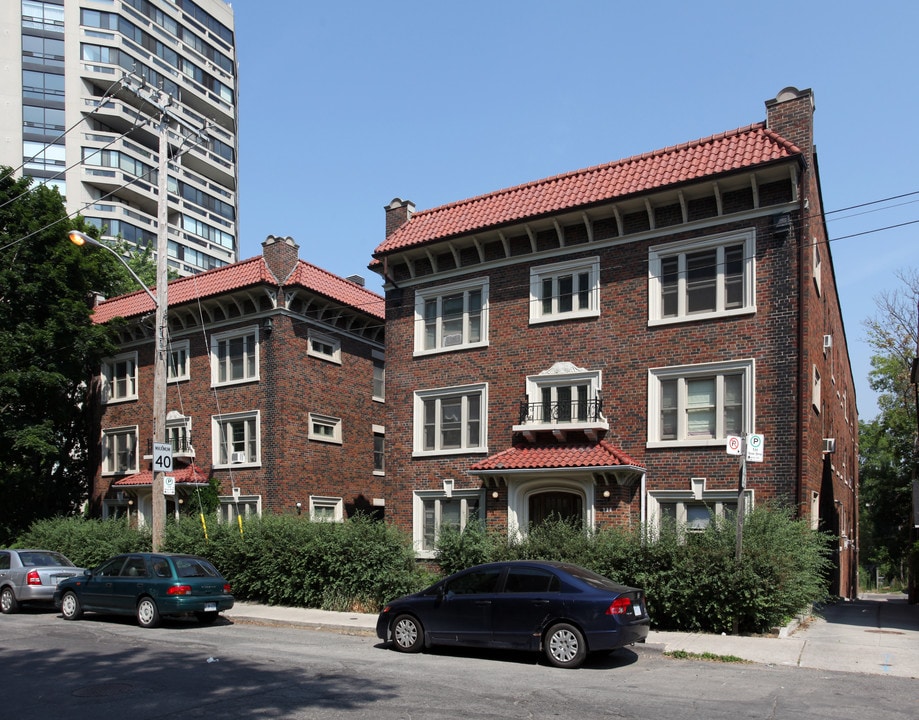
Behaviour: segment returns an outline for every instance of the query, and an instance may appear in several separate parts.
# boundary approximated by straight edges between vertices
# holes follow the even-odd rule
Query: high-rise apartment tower
[[[68,212],[83,215],[110,237],[119,237],[137,246],[156,245],[158,207],[159,107],[167,103],[170,111],[168,193],[169,223],[169,266],[183,276],[237,261],[237,74],[233,12],[223,0],[3,0],[0,4],[0,164],[16,168],[16,174],[33,176],[35,182],[57,186],[65,197]],[[206,142],[193,131],[207,128]]]

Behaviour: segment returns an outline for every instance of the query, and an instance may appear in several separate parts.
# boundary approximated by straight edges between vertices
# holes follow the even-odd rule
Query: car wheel
[[[562,668],[576,668],[582,664],[587,654],[587,647],[582,633],[575,627],[566,623],[560,623],[551,627],[545,636],[544,645],[544,651],[547,659],[552,665]]]
[[[424,641],[424,632],[421,623],[414,617],[410,615],[404,614],[395,618],[391,626],[391,634],[394,648],[398,651],[407,653],[418,652],[422,649]]]
[[[0,593],[0,612],[7,614],[11,614],[17,612],[20,606],[11,588],[9,587],[4,587]]]
[[[139,625],[144,628],[153,628],[158,626],[160,621],[160,615],[155,603],[150,597],[142,597],[137,605],[136,612],[137,621]]]
[[[65,620],[78,620],[82,615],[82,607],[79,599],[74,592],[68,591],[63,595],[61,603],[62,615]]]
[[[214,611],[209,611],[207,612],[199,612],[195,613],[196,617],[200,624],[207,625],[212,624],[216,620],[218,616],[218,612]]]

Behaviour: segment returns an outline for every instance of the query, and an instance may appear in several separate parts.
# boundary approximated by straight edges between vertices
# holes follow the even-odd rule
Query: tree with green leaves
[[[66,236],[70,229],[89,230],[82,221],[70,221],[58,190],[42,186],[30,187],[30,179],[15,179],[8,168],[0,168],[0,544],[9,543],[35,520],[75,513],[87,497],[98,459],[97,403],[88,401],[87,392],[97,375],[101,359],[115,352],[110,328],[92,324],[92,302],[97,293],[109,296],[125,288],[127,272],[110,253],[88,252],[71,244]]]
[[[872,567],[887,578],[908,582],[910,557],[915,540],[913,529],[912,489],[919,461],[917,422],[919,399],[916,386],[911,382],[911,369],[917,350],[919,287],[919,271],[905,270],[898,273],[899,286],[883,292],[876,299],[877,315],[865,321],[868,339],[875,351],[869,376],[870,385],[878,394],[879,414],[874,420],[860,423],[860,552],[862,565]]]

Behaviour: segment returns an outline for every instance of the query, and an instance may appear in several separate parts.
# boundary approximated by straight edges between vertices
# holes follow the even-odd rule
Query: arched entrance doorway
[[[528,517],[530,525],[541,523],[550,520],[561,520],[579,525],[583,524],[584,516],[583,497],[577,493],[558,490],[551,490],[531,494],[528,499]]]

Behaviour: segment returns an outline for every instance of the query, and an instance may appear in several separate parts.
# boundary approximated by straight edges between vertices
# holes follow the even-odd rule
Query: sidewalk
[[[919,606],[907,605],[904,595],[882,595],[868,594],[856,601],[839,603],[820,608],[816,614],[780,637],[740,636],[650,631],[646,645],[666,652],[679,651],[737,657],[754,663],[919,678]],[[355,635],[375,636],[376,614],[342,613],[311,609],[270,606],[239,602],[224,615],[232,621],[291,626]]]

